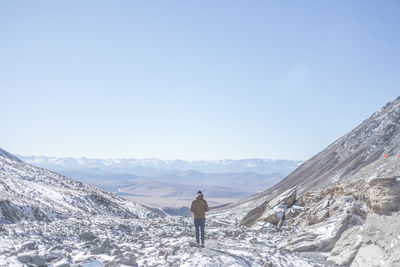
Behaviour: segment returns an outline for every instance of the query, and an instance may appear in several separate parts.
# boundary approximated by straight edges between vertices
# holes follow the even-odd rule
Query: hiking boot
[[[202,243],[201,246],[203,249],[205,247],[204,243]]]

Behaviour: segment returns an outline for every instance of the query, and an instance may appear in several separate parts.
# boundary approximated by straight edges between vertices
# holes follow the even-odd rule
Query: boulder
[[[390,212],[395,212],[400,211],[400,182],[394,177],[392,178],[388,178],[374,179],[369,182],[370,188],[368,193],[369,195],[369,208],[371,212],[379,214],[387,214]]]
[[[122,254],[122,250],[118,249],[112,249],[110,252],[110,256],[116,256]]]
[[[45,257],[46,260],[49,261],[58,260],[62,258],[63,256],[63,254],[58,252],[52,252],[48,254]]]
[[[96,255],[99,254],[108,253],[110,250],[110,246],[111,244],[109,239],[105,239],[101,245],[101,246],[98,247],[92,250],[91,249],[91,253]]]
[[[351,267],[362,267],[366,266],[373,267],[389,267],[392,265],[388,265],[386,261],[382,260],[387,256],[385,252],[379,247],[374,244],[369,244],[371,245],[363,245],[359,250],[351,265]]]
[[[318,202],[322,199],[322,197],[318,191],[311,191],[304,194],[296,201],[295,205],[298,206],[302,206],[302,207],[311,205],[312,204]]]
[[[279,195],[268,203],[265,210],[257,220],[271,223],[275,225],[277,225],[281,219],[283,219],[286,212],[289,207],[291,207],[296,200],[296,188],[292,188],[288,190]]]
[[[312,207],[308,214],[308,215],[305,221],[305,225],[311,225],[319,223],[323,221],[329,217],[329,210],[331,199],[327,198],[322,200]]]
[[[271,208],[277,206],[281,204],[286,205],[284,206],[289,207],[293,205],[294,202],[295,204],[296,198],[297,188],[295,187],[292,188],[287,190],[279,195],[275,198],[270,201],[267,205],[267,206]]]
[[[36,242],[34,241],[28,241],[30,242],[26,242],[22,244],[19,250],[21,252],[27,250],[34,250],[36,247]]]
[[[282,203],[281,203],[276,206],[268,208],[262,215],[259,219],[261,221],[272,223],[272,224],[277,225],[278,223],[283,217],[286,211],[287,207],[287,206]]]
[[[96,237],[96,235],[91,232],[85,232],[81,233],[78,237],[79,237],[79,239],[86,241],[91,241],[95,239]]]
[[[162,257],[166,255],[168,253],[166,251],[162,250],[160,250],[158,254],[159,257]]]
[[[353,267],[362,266],[400,266],[400,212],[389,215],[368,214],[367,218],[364,224],[362,234],[362,245],[357,253],[351,266]]]
[[[343,232],[339,240],[335,244],[334,248],[332,250],[329,255],[328,260],[338,265],[346,265],[350,263],[356,255],[358,250],[362,244],[362,226],[355,226]]]
[[[307,210],[307,209],[301,206],[299,206],[293,205],[291,208],[287,209],[286,213],[285,214],[285,219],[288,220],[296,217],[303,212]]]
[[[46,260],[42,257],[38,255],[34,255],[36,256],[31,257],[29,261],[31,263],[34,265],[42,267],[43,266],[47,266],[47,264]]]
[[[22,263],[26,263],[29,262],[29,261],[32,256],[30,253],[22,253],[24,254],[20,254],[17,256],[17,260]]]
[[[292,188],[287,190],[276,197],[269,202],[265,202],[259,206],[249,212],[241,221],[240,225],[245,226],[250,226],[259,221],[269,222],[277,225],[282,218],[284,218],[285,213],[287,209],[291,207],[296,200],[296,195],[297,191],[296,186]]]
[[[349,217],[346,213],[331,217],[324,221],[317,224],[311,225],[304,228],[293,235],[278,245],[279,248],[286,249],[290,251],[305,252],[322,251],[320,252],[329,251],[334,247],[335,242],[339,239],[342,233],[346,230]]]

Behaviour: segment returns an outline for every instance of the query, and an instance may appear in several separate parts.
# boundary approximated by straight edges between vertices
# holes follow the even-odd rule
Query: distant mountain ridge
[[[137,175],[152,176],[162,174],[169,172],[173,173],[192,170],[207,173],[242,173],[253,172],[263,174],[277,173],[288,174],[303,162],[299,160],[290,160],[252,159],[248,159],[234,160],[230,159],[220,160],[202,160],[196,161],[178,160],[144,159],[136,159],[132,158],[126,159],[109,159],[75,158],[70,157],[64,158],[41,156],[28,156],[16,155],[23,160],[31,164],[58,171],[67,170],[78,170],[97,169],[102,172],[107,171],[114,173],[129,173]]]
[[[171,208],[177,208],[186,207],[198,190],[202,190],[207,196],[210,206],[219,206],[223,204],[236,202],[246,198],[257,192],[262,188],[268,188],[278,182],[299,165],[302,161],[255,159],[203,161],[165,160],[153,159],[98,159],[76,158],[59,158],[40,156],[18,156],[23,160],[31,164],[54,171],[82,182],[87,183],[133,200],[150,207]]]

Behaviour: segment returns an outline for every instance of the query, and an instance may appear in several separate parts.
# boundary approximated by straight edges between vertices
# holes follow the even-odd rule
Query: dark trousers
[[[199,243],[199,233],[201,229],[201,243],[204,244],[205,230],[205,218],[201,218],[197,219],[195,217],[194,222],[196,233],[196,242]]]

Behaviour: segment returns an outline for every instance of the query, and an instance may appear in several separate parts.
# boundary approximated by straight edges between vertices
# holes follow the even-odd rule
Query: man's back
[[[194,214],[194,218],[205,218],[205,212],[209,210],[207,202],[203,199],[198,197],[197,199],[192,201],[191,209],[190,209]]]

